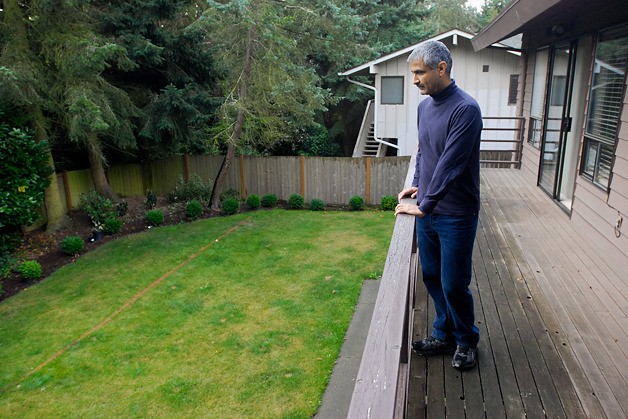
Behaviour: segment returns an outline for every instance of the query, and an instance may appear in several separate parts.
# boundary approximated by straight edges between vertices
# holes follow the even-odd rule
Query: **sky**
[[[484,2],[484,0],[467,0],[467,5],[470,6],[475,7],[477,11],[480,11]]]

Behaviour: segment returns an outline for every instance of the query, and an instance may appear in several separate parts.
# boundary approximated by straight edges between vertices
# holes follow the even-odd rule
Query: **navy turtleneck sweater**
[[[420,210],[427,215],[431,213],[456,216],[478,214],[480,206],[480,167],[479,163],[480,145],[480,136],[482,129],[481,110],[476,101],[456,85],[454,80],[442,91],[422,101],[418,107],[418,136],[419,142],[413,186],[418,187],[417,202]]]

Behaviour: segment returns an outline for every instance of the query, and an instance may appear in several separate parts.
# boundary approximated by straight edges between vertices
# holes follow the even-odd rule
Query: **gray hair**
[[[421,61],[430,69],[434,69],[443,60],[447,65],[446,73],[449,75],[452,67],[452,58],[449,50],[441,41],[425,41],[417,46],[412,52],[407,60],[408,62]]]

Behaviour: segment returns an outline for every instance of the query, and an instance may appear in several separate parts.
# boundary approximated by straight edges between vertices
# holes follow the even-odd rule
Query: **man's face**
[[[424,95],[433,95],[438,93],[447,87],[445,70],[447,66],[445,62],[440,62],[436,67],[432,69],[426,66],[422,60],[418,61],[414,61],[410,63],[410,69],[414,76],[413,79],[413,83],[418,87],[421,94]]]

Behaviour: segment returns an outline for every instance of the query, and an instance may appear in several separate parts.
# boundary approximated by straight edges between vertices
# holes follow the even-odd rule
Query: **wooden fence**
[[[232,165],[228,174],[225,189],[236,189],[244,199],[251,194],[264,195],[273,192],[279,199],[286,200],[293,194],[301,194],[307,202],[315,198],[320,199],[330,205],[346,205],[353,196],[358,195],[364,198],[367,204],[378,205],[384,195],[395,195],[402,189],[411,157],[354,158],[334,157],[305,157],[301,156],[275,157],[239,156]],[[180,177],[187,179],[194,173],[206,181],[214,181],[223,160],[224,156],[180,156],[152,162],[108,167],[107,176],[112,189],[121,196],[144,196],[149,189],[158,195],[165,195],[174,189]],[[76,209],[80,202],[80,195],[94,189],[90,170],[80,170],[58,174],[59,188],[64,195],[67,210]]]

